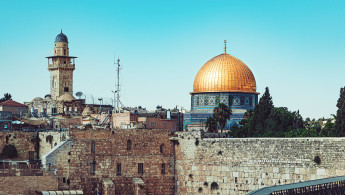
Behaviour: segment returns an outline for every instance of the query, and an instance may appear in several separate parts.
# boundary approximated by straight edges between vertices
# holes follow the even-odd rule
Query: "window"
[[[116,170],[116,175],[121,175],[121,164],[117,164],[117,170],[116,168],[117,172]]]
[[[127,142],[127,149],[128,151],[132,150],[132,142],[133,141],[129,140]]]
[[[165,122],[163,122],[163,126],[167,126],[167,123]]]
[[[63,177],[63,183],[66,183],[66,179],[67,178]]]
[[[151,123],[151,126],[155,126],[155,122],[153,120]]]
[[[64,50],[64,55],[66,55],[66,50],[64,48],[63,52]]]
[[[66,61],[64,61],[64,64],[66,64]]]
[[[164,153],[164,144],[161,144],[160,147],[160,153]]]
[[[34,160],[35,152],[33,151],[29,151],[29,161],[33,161]]]
[[[143,174],[143,163],[138,163],[138,174]]]
[[[94,160],[91,164],[90,162],[90,174],[93,175],[95,174],[95,162]]]
[[[91,153],[95,153],[95,143],[96,142],[92,141],[91,146]]]
[[[161,166],[161,174],[165,174],[165,168],[166,164],[164,163],[162,163]]]
[[[69,90],[69,88],[68,87],[64,87],[64,92],[68,92]]]

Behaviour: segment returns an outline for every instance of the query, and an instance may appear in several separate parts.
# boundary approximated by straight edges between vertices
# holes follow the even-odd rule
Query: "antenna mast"
[[[113,93],[116,93],[116,102],[114,98],[115,104],[115,109],[114,107],[115,111],[115,112],[119,112],[120,104],[120,69],[121,71],[120,65],[121,67],[120,62],[120,61],[119,57],[116,63],[115,59],[114,57],[114,64],[117,65],[117,70],[116,68],[117,74],[117,81],[115,85],[116,91]],[[114,95],[115,97],[115,94]]]

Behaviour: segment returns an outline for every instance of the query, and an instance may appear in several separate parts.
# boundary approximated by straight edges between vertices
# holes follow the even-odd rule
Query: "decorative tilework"
[[[245,105],[249,105],[250,101],[249,102],[249,97],[245,97]]]
[[[235,106],[239,106],[241,102],[239,97],[235,97],[233,100],[233,105]]]
[[[221,96],[221,103],[228,105],[228,100],[229,100],[228,96]],[[219,96],[218,95],[218,97],[219,97]]]
[[[209,96],[205,95],[207,96],[204,96],[204,105],[209,105]]]
[[[217,106],[220,102],[220,96],[216,96],[216,104]]]
[[[211,106],[215,105],[216,99],[216,97],[214,96],[210,96],[209,99],[209,105],[211,105]]]
[[[199,105],[204,105],[204,96],[200,96],[199,99]]]

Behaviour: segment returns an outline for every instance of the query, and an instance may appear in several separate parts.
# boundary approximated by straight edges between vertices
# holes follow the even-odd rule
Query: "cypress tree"
[[[345,136],[345,87],[344,87],[340,89],[340,96],[337,102],[337,106],[338,108],[336,116],[335,129],[335,135],[338,136]]]
[[[266,87],[265,92],[262,97],[261,97],[257,106],[255,107],[254,112],[253,119],[250,125],[249,130],[250,134],[254,135],[255,136],[259,136],[263,134],[265,130],[265,122],[269,116],[274,106],[273,103],[271,95],[270,97],[269,89],[270,88]]]

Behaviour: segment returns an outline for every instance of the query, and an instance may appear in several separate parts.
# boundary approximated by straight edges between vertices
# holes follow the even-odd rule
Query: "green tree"
[[[274,106],[273,103],[271,95],[270,97],[269,89],[270,88],[266,87],[265,92],[262,97],[261,97],[259,102],[255,108],[254,111],[253,118],[251,122],[249,128],[249,130],[252,134],[252,132],[257,136],[263,135],[265,127],[265,122],[268,118]]]
[[[345,136],[345,87],[344,87],[340,89],[340,96],[337,102],[337,105],[336,105],[338,109],[336,115],[336,120],[334,130],[335,132],[333,133],[337,136]]]
[[[212,133],[216,132],[217,128],[217,124],[216,120],[212,117],[208,117],[206,121],[206,127],[208,130],[208,132],[212,132]]]
[[[12,98],[11,94],[7,93],[3,95],[5,96],[4,97],[0,99],[0,103],[8,100],[11,100]]]
[[[214,114],[213,118],[215,119],[218,124],[220,129],[221,129],[221,132],[223,132],[223,130],[226,124],[227,120],[229,120],[232,113],[232,111],[226,104],[220,103],[219,103],[217,107],[214,108]]]

